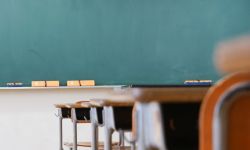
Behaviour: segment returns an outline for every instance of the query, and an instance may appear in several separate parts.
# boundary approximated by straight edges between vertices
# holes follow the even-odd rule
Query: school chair
[[[221,80],[215,85],[209,91],[204,100],[202,104],[200,115],[200,145],[199,143],[200,150],[249,150],[250,148],[250,110],[250,72],[239,72],[230,75]]]
[[[77,140],[77,124],[80,123],[90,123],[90,105],[89,101],[78,101],[78,102],[70,104],[66,104],[66,107],[70,109],[71,111],[71,118],[73,125],[73,143],[66,143],[64,144],[70,148],[70,149],[77,150],[78,145],[79,146],[86,147],[91,147],[91,146],[90,142],[84,142],[78,143]]]
[[[58,114],[57,115],[59,119],[59,138],[60,140],[59,145],[59,149],[62,150],[63,150],[63,145],[64,145],[70,148],[68,149],[73,149],[74,146],[75,148],[75,141],[77,141],[77,132],[76,123],[84,123],[88,122],[88,112],[86,111],[87,107],[85,107],[82,109],[80,109],[80,107],[78,103],[74,104],[70,104],[66,103],[68,104],[55,104],[55,106],[58,110]],[[67,119],[65,118],[73,120],[72,121],[74,126],[73,125],[74,133],[74,143],[69,143],[67,142],[63,143],[63,132],[62,123],[63,119]],[[84,147],[90,147],[90,144],[87,142],[78,142],[76,145]],[[81,101],[81,103],[85,102],[87,106],[88,101]],[[83,118],[84,116],[84,120]],[[84,109],[86,110],[83,110]]]
[[[91,148],[92,150],[103,149],[104,144],[103,142],[99,142],[98,137],[99,133],[98,132],[98,127],[102,127],[104,126],[103,123],[103,107],[96,107],[91,104],[91,100],[90,103],[90,108],[91,106],[90,110],[91,130],[92,130],[91,137],[92,135]],[[121,142],[117,143],[119,142],[112,142],[112,149],[116,149],[120,144]],[[82,103],[78,103],[80,104],[84,107],[86,107],[84,102]]]
[[[59,120],[59,150],[63,150],[63,119],[70,119],[71,117],[71,110],[68,108],[67,107],[65,104],[57,104],[53,105],[58,109],[58,114],[55,115],[58,116]]]
[[[96,150],[98,149],[99,137],[99,129],[97,128],[105,126],[103,124],[103,107],[95,107],[95,106],[91,104],[91,108],[90,112],[91,124],[92,139],[91,144],[92,150]],[[91,103],[91,101],[89,102]]]
[[[138,144],[138,150],[183,150],[181,149],[189,150],[198,149],[198,121],[199,106],[201,101],[209,88],[209,86],[181,86],[176,85],[170,86],[166,86],[156,87],[158,86],[140,87],[132,88],[132,93],[136,101],[135,116],[136,136]]]
[[[250,51],[250,36],[245,36],[221,43],[217,48],[215,52],[215,59],[214,57],[215,64],[219,72],[226,74],[226,73],[230,74],[219,81],[214,87],[210,89],[204,100],[201,108],[200,117],[200,145],[199,143],[200,150],[246,150],[250,149],[250,118],[249,120],[250,112]]]
[[[102,107],[103,107],[103,116],[104,134],[105,132],[104,141],[104,150],[110,150],[112,149],[111,145],[112,141],[112,135],[114,131],[118,131],[120,133],[120,137],[125,131],[131,131],[132,129],[132,113],[134,102],[129,100],[125,101],[121,101],[106,99],[92,99],[91,102],[92,106],[97,107],[95,108]],[[120,139],[120,144],[119,149],[123,150],[130,149],[130,147],[126,146],[123,145],[123,139]]]
[[[90,123],[91,121],[91,108],[92,106],[89,101],[78,101],[78,102],[70,104],[65,104],[66,107],[71,110],[71,117],[73,124],[73,143],[65,143],[64,145],[72,149],[76,150],[78,146],[81,147],[88,147],[94,150],[101,149],[103,149],[104,146],[103,142],[98,142],[96,147],[92,147],[92,141],[90,142],[77,142],[77,124],[80,123]],[[98,120],[101,124],[102,120],[102,119],[100,115],[100,110],[98,109],[99,114],[98,117],[99,117]],[[114,147],[119,144],[117,142],[113,142],[112,145]]]

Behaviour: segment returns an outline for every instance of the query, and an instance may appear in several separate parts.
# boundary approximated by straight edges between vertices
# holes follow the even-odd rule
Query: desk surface
[[[153,101],[177,103],[186,102],[198,102],[202,101],[203,98],[207,92],[209,88],[209,86],[169,86],[165,87],[145,87],[141,88],[137,87],[138,88],[132,88],[131,90],[133,97],[136,101],[143,102],[148,102]]]
[[[111,106],[120,107],[133,106],[135,102],[135,101],[129,99],[125,100],[120,100],[113,98],[115,99],[92,99],[90,102],[90,104],[96,107]]]
[[[81,102],[71,103],[66,104],[66,107],[69,108],[91,108],[92,105],[88,102],[90,101],[87,102],[86,100],[85,102]]]

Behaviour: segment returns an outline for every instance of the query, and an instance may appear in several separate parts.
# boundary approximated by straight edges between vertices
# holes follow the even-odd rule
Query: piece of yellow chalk
[[[60,82],[58,81],[46,81],[46,86],[49,87],[59,87],[60,86]]]
[[[67,81],[67,86],[80,86],[80,84],[79,80],[71,80]]]
[[[83,86],[95,86],[95,81],[93,80],[80,80],[80,85]]]
[[[45,81],[32,81],[32,87],[45,87],[46,85]]]

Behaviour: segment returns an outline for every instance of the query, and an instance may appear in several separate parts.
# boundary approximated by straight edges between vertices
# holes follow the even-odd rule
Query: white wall
[[[31,89],[0,89],[0,149],[9,150],[57,150],[59,141],[58,140],[58,128],[59,124],[58,119],[55,115],[56,111],[57,112],[53,105],[53,104],[57,103],[61,103],[74,102],[80,100],[95,98],[103,98],[108,97],[112,94],[113,90],[112,88],[88,89],[75,88],[35,89],[29,88]],[[79,125],[79,141],[90,141],[90,125]],[[64,120],[64,129],[65,133],[64,136],[65,141],[72,141],[72,125],[70,120]],[[116,134],[114,139],[117,140],[117,136]],[[102,136],[102,131],[100,133]]]

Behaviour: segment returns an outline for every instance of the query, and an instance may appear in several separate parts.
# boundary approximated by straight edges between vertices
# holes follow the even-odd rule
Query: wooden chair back
[[[210,89],[205,97],[200,110],[199,128],[200,132],[199,149],[202,150],[250,150],[250,86],[250,72],[238,72],[240,73],[235,73],[227,77],[220,81],[214,86]]]

